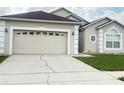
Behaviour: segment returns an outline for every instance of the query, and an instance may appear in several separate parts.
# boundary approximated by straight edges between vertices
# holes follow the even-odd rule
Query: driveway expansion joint
[[[46,66],[50,68],[52,72],[55,72],[53,68],[50,66],[49,65],[46,60],[42,59],[43,54],[42,56],[41,54],[40,59],[40,60],[44,62],[46,65]]]

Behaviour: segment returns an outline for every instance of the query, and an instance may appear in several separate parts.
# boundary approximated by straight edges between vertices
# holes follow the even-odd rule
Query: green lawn
[[[124,71],[124,55],[114,55],[110,54],[112,55],[93,55],[96,57],[74,57],[76,58],[87,64],[92,66],[93,67],[103,71]]]
[[[8,56],[0,56],[0,63],[5,60]]]

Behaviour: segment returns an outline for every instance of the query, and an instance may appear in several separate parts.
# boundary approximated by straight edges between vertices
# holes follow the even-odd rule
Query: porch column
[[[9,32],[9,54],[12,55],[12,51],[13,43],[13,28],[10,27]]]
[[[103,46],[104,48],[103,40],[104,36],[103,38],[103,29],[99,29],[98,32],[98,51],[99,53],[103,53]]]
[[[74,28],[74,54],[78,54],[78,48],[79,50],[78,46],[79,34],[79,25],[75,25]]]
[[[4,21],[0,21],[0,54],[3,54],[4,52],[4,45],[5,33],[5,22]]]

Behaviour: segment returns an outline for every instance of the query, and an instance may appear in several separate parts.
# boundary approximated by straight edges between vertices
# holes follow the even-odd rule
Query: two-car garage
[[[13,54],[67,54],[67,34],[66,32],[62,32],[46,31],[34,31],[28,30],[30,31],[24,30],[17,30],[13,31]]]
[[[6,35],[2,36],[3,39],[1,44],[0,42],[0,53],[12,55],[13,54],[70,54],[78,54],[78,38],[79,28],[80,22],[75,21],[64,17],[59,16],[49,13],[47,13],[43,11],[33,11],[35,12],[30,12],[18,14],[2,16],[1,19],[2,19],[0,22],[0,30],[6,33],[4,34]]]

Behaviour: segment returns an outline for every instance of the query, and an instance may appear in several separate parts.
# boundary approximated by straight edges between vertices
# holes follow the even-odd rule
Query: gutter
[[[22,21],[26,21],[35,22],[39,22],[52,23],[58,23],[71,24],[75,24],[80,25],[81,23],[82,22],[77,22],[63,21],[58,21],[46,20],[42,20],[30,19],[18,18],[14,18],[4,17],[0,17],[0,20],[11,20]]]

